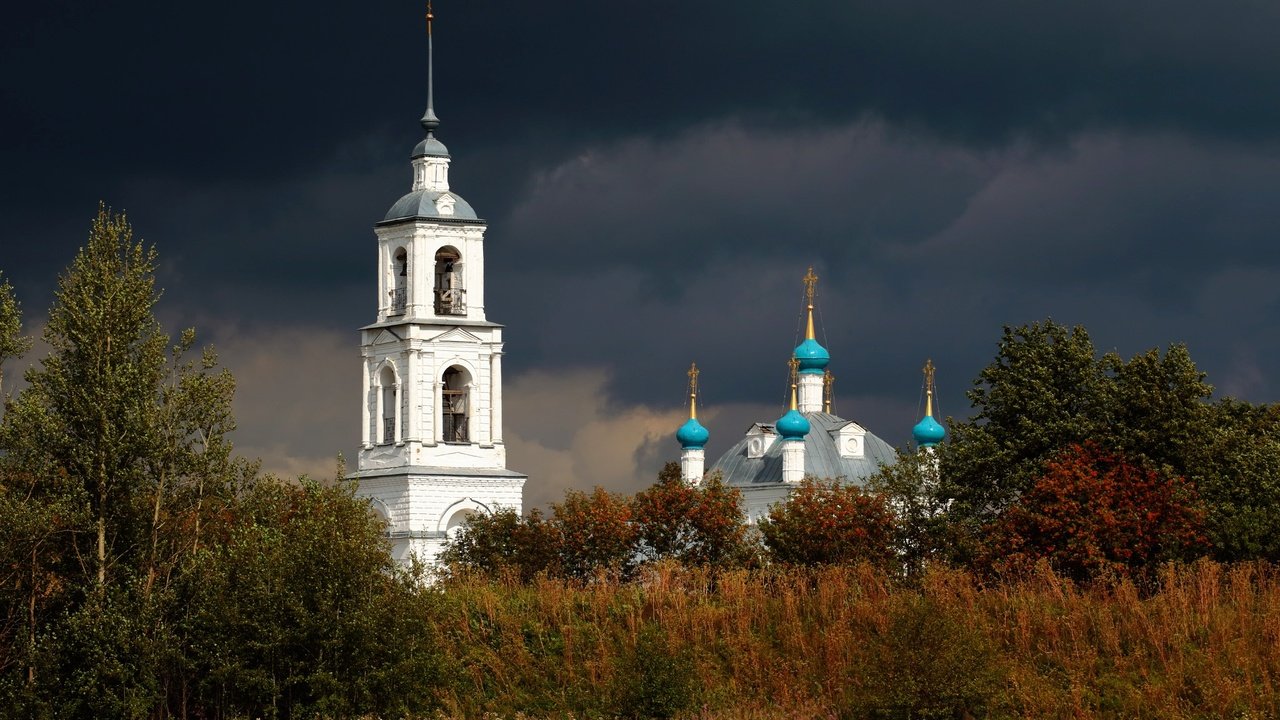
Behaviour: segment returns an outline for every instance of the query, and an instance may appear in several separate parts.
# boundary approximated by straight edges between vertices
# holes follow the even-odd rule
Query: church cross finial
[[[788,362],[790,373],[790,410],[797,410],[797,394],[798,374],[799,360],[793,357]]]
[[[690,409],[690,418],[696,419],[696,406],[698,387],[698,377],[700,372],[697,368],[696,363],[692,363],[688,374],[689,379]]]
[[[814,299],[817,282],[819,278],[814,273],[811,265],[803,279],[807,302],[807,311],[806,340],[814,340],[815,336],[813,319]]]
[[[927,361],[923,369],[926,392],[926,416],[932,417],[932,403],[935,368],[930,357]]]
[[[824,412],[828,414],[832,414],[833,396],[833,390],[836,377],[828,370],[826,370],[823,377],[824,381]]]

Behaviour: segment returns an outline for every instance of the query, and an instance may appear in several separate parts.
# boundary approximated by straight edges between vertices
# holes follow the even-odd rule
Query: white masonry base
[[[782,458],[783,462],[782,477],[785,484],[797,484],[803,479],[805,472],[805,444],[803,440],[783,439]]]
[[[703,448],[683,448],[681,456],[682,479],[688,484],[695,487],[700,485],[704,476],[705,452]]]
[[[359,474],[357,496],[368,499],[374,513],[386,521],[394,559],[407,564],[413,556],[429,567],[434,566],[446,540],[456,534],[470,518],[507,508],[522,513],[522,490],[527,476],[504,470],[483,470],[471,471],[440,468],[410,467]]]

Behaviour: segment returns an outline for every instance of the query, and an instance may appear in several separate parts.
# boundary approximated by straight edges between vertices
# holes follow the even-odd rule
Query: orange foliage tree
[[[742,565],[752,556],[741,506],[741,492],[724,484],[718,473],[709,474],[697,488],[683,481],[679,464],[667,462],[654,485],[635,496],[632,505],[639,542],[639,551],[645,560],[672,559],[688,565],[723,567]]]
[[[1043,558],[1060,574],[1082,581],[1103,577],[1139,577],[1164,561],[1190,557],[1208,546],[1203,530],[1204,513],[1194,487],[1178,475],[1167,475],[1138,465],[1123,456],[1100,448],[1095,443],[1074,444],[1048,462],[1045,471],[1032,487],[990,527],[983,565],[995,571],[1024,570]]]
[[[567,576],[580,579],[587,578],[600,570],[629,571],[634,566],[637,531],[632,519],[631,505],[626,497],[597,488],[590,494],[574,490],[567,491],[564,502],[553,504],[549,525],[555,537],[559,551],[560,570]]]
[[[780,562],[805,565],[825,565],[865,561],[884,566],[896,557],[894,546],[894,516],[886,498],[882,495],[869,493],[857,486],[841,484],[837,481],[805,478],[786,502],[772,507],[767,518],[760,520],[759,527],[766,547],[773,559]]]

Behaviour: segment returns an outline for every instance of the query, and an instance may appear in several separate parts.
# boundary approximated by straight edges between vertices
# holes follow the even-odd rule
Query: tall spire
[[[836,378],[829,369],[824,371],[823,381],[824,401],[824,412],[828,414],[832,414],[833,402],[834,386]]]
[[[702,450],[709,438],[709,431],[698,422],[696,414],[699,370],[693,362],[688,372],[689,386],[690,418],[677,430],[676,437],[684,450]],[[699,453],[699,465],[697,470],[696,477],[701,478],[701,457]],[[689,475],[685,474],[688,480]]]
[[[434,111],[433,102],[433,61],[432,28],[434,17],[431,0],[428,0],[426,15],[428,42],[428,100],[426,110],[420,122],[427,133],[428,137],[432,137],[434,132],[439,127],[440,122]]]
[[[818,279],[811,265],[803,279],[806,298],[806,325],[805,338],[795,349],[793,357],[799,361],[799,372],[802,377],[802,403],[805,407],[805,412],[818,412],[821,408],[820,382],[815,378],[822,375],[830,361],[830,353],[816,341],[814,325],[814,298]]]
[[[932,410],[933,390],[935,369],[930,357],[923,369],[924,378],[926,390],[926,408],[925,415],[932,418]]]
[[[789,360],[790,376],[790,402],[789,411],[797,411],[797,394],[798,374],[799,360],[793,357]]]
[[[696,419],[697,415],[697,385],[700,372],[697,368],[696,363],[692,363],[689,372],[688,370],[690,401],[690,419]]]
[[[933,410],[932,405],[934,386],[934,375],[935,369],[931,359],[928,359],[923,369],[924,380],[926,395],[926,404],[925,415],[913,428],[913,438],[921,449],[931,449],[945,438],[945,428],[932,417]]]
[[[819,278],[814,273],[811,265],[803,279],[807,302],[807,309],[806,340],[816,340],[814,328],[813,316],[814,306],[814,298],[817,282]]]

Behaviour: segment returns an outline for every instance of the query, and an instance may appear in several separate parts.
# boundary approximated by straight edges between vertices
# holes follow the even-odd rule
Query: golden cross
[[[829,370],[824,372],[824,411],[831,414],[833,392],[833,388],[836,378]]]
[[[798,380],[798,372],[799,360],[793,356],[788,362],[790,373],[791,383],[793,386],[797,384]]]
[[[691,366],[687,374],[689,378],[689,389],[691,397],[696,396],[697,392],[697,387],[698,377],[700,373],[696,366],[696,363],[691,363]]]
[[[925,380],[926,390],[931,391],[934,384],[934,377],[935,369],[930,357],[927,361],[923,369],[924,376]]]
[[[810,308],[813,306],[816,284],[819,278],[814,273],[811,265],[803,279],[806,290],[807,302]]]
[[[427,23],[428,35],[431,35],[432,25],[434,17],[432,9],[432,4],[431,0],[428,0],[427,5],[427,11],[425,16]]]

